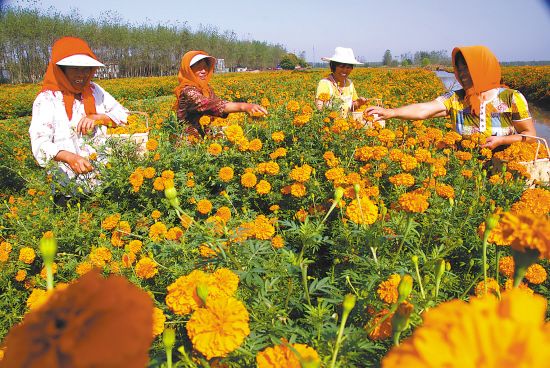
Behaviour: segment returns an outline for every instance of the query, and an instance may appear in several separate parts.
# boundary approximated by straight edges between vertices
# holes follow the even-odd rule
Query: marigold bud
[[[412,290],[413,283],[413,279],[411,275],[407,274],[405,274],[401,279],[397,289],[398,289],[398,303],[401,303],[407,299],[410,294]]]
[[[342,187],[338,187],[335,189],[334,198],[335,202],[339,202],[343,196],[344,194],[344,189]]]
[[[344,313],[348,313],[354,308],[356,301],[356,296],[352,294],[347,294],[344,298],[343,305]]]
[[[178,193],[174,186],[169,187],[165,188],[164,193],[166,198],[170,200],[176,198]]]
[[[41,239],[39,243],[39,248],[43,258],[45,264],[51,264],[55,257],[57,250],[57,242],[55,238],[51,232],[47,232]]]
[[[204,284],[199,284],[198,286],[197,284],[196,290],[197,294],[204,304],[205,302],[206,304],[206,299],[208,295],[208,286]]]
[[[171,349],[175,346],[176,336],[175,329],[171,328],[165,328],[163,332],[163,343],[165,347],[165,349]]]

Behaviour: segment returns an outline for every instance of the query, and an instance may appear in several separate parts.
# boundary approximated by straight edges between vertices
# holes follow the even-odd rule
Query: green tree
[[[390,66],[392,61],[392,55],[390,50],[388,49],[387,49],[384,54],[383,57],[382,64],[386,66]]]

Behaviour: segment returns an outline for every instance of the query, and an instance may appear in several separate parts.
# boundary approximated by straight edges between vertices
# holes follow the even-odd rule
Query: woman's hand
[[[245,111],[252,115],[259,115],[257,114],[267,115],[268,113],[266,109],[263,106],[255,104],[247,104],[246,108],[245,106]]]
[[[395,113],[393,109],[387,109],[377,106],[369,106],[365,111],[366,115],[369,116],[374,116],[373,122],[374,121],[389,119],[395,117]]]
[[[72,171],[77,174],[85,174],[91,172],[93,169],[93,167],[89,161],[85,158],[81,156],[68,151],[62,150],[55,156],[54,160],[64,162],[69,165]]]
[[[96,125],[100,125],[111,126],[111,119],[107,115],[103,114],[89,114],[91,115],[84,116],[79,122],[76,129],[77,133],[88,134],[92,133]]]
[[[488,148],[492,150],[499,146],[503,144],[505,144],[503,137],[495,136],[489,136],[491,137],[487,137],[485,143],[480,147],[484,148]]]

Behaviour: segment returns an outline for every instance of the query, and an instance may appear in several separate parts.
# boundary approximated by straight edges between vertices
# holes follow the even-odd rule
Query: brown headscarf
[[[479,117],[480,106],[481,102],[480,98],[480,94],[491,89],[505,86],[501,84],[501,68],[498,60],[494,54],[486,46],[469,46],[465,47],[457,47],[452,50],[452,62],[454,67],[455,79],[460,80],[458,74],[456,64],[456,56],[459,52],[464,56],[472,81],[473,87],[466,90],[465,100],[471,107],[471,113]]]
[[[84,104],[86,114],[92,114],[96,113],[95,101],[92,92],[90,81],[92,77],[97,69],[95,66],[85,82],[82,90],[76,89],[70,83],[62,69],[56,63],[66,57],[78,54],[84,54],[98,61],[98,59],[84,40],[74,37],[63,37],[55,42],[52,48],[51,59],[49,63],[45,74],[41,91],[61,91],[63,94],[63,98],[67,115],[70,121],[72,117],[72,111],[74,99],[76,94],[81,94]]]
[[[210,91],[209,82],[212,76],[214,69],[214,62],[210,62],[207,76],[205,80],[198,79],[192,70],[190,64],[192,58],[197,55],[201,54],[206,56],[213,61],[216,59],[204,51],[198,50],[194,50],[186,53],[182,58],[178,75],[179,84],[174,91],[177,101],[179,98],[180,94],[184,87],[189,86],[193,86],[199,89],[206,97],[210,97]]]

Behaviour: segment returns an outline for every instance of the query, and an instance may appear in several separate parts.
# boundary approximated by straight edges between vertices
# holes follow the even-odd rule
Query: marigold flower
[[[254,221],[253,225],[253,229],[254,235],[257,239],[264,240],[268,240],[273,236],[275,232],[275,228],[271,223],[268,218],[263,215],[259,215]]]
[[[377,294],[378,294],[381,300],[389,304],[397,303],[398,297],[398,292],[397,288],[401,280],[401,276],[397,274],[392,274],[386,281],[381,282],[377,290]]]
[[[231,218],[231,210],[230,208],[226,206],[222,206],[217,210],[216,215],[217,216],[223,220],[223,222],[228,223]]]
[[[282,343],[265,349],[257,353],[256,360],[258,368],[299,368],[303,367],[301,361],[310,363],[320,365],[321,361],[317,352],[312,348],[304,344],[297,344],[299,343],[290,344],[284,339],[282,339]]]
[[[241,176],[241,183],[244,187],[249,188],[251,188],[255,186],[257,182],[257,178],[256,177],[253,173],[247,172]]]
[[[26,270],[19,269],[16,274],[15,276],[15,280],[19,282],[20,282],[24,281],[27,275],[27,274]]]
[[[290,174],[290,178],[295,181],[297,182],[304,183],[308,181],[312,172],[312,167],[307,164],[302,165],[304,166],[296,166],[291,170]]]
[[[152,225],[151,226],[149,230],[149,236],[152,241],[156,243],[157,242],[161,241],[165,236],[167,232],[167,228],[165,224],[159,221],[160,222],[157,222]]]
[[[378,217],[378,208],[367,196],[362,196],[359,203],[356,198],[346,207],[346,214],[349,219],[353,222],[357,224],[364,224],[369,225],[374,223]]]
[[[148,179],[152,179],[156,174],[156,172],[155,168],[151,167],[148,167],[143,170],[143,177]]]
[[[22,262],[27,264],[31,264],[35,259],[36,255],[35,250],[29,247],[24,247],[20,249],[18,260]]]
[[[514,270],[515,264],[514,260],[512,256],[506,256],[499,259],[499,272],[508,278],[513,278],[514,274]]]
[[[165,238],[168,240],[176,241],[180,239],[183,235],[183,231],[181,228],[177,227],[171,227],[167,232]]]
[[[251,140],[249,143],[248,149],[253,152],[257,152],[261,150],[263,145],[262,144],[261,140],[256,138],[256,139]]]
[[[120,220],[121,216],[118,212],[114,214],[109,216],[102,221],[101,227],[105,230],[111,230],[115,228],[118,224]]]
[[[218,143],[213,143],[211,144],[210,144],[207,150],[208,153],[214,156],[221,154],[222,150],[222,146]]]
[[[429,206],[427,199],[428,197],[415,192],[408,192],[410,193],[405,193],[400,196],[398,201],[401,208],[407,212],[414,213],[422,213],[426,211]]]
[[[471,299],[469,304],[459,299],[443,303],[423,313],[423,324],[415,329],[412,336],[391,349],[382,361],[382,368],[399,367],[476,367],[481,364],[485,367],[499,367],[516,366],[517,362],[530,367],[545,367],[550,358],[550,352],[545,347],[550,338],[549,324],[545,322],[546,299],[519,289],[514,289],[502,294],[500,301],[492,295]],[[498,337],[493,333],[498,330]]]
[[[158,141],[155,139],[153,138],[149,138],[146,144],[146,149],[149,151],[155,151],[158,147]]]
[[[405,154],[400,158],[401,168],[405,171],[411,171],[417,167],[418,166],[418,162],[416,158],[410,155],[406,154]]]
[[[149,279],[154,277],[158,272],[157,263],[149,257],[142,257],[138,262],[135,267],[135,271],[137,276],[144,279]]]
[[[280,157],[285,157],[287,153],[287,150],[284,148],[277,148],[275,151],[270,154],[270,158],[273,160],[274,160]]]
[[[535,263],[528,267],[526,272],[525,277],[529,283],[534,284],[541,284],[545,282],[547,278],[547,272],[544,267],[543,267],[539,264]]]
[[[436,192],[440,197],[447,198],[455,198],[455,194],[454,189],[452,186],[445,184],[438,183],[436,186]]]
[[[127,250],[132,252],[132,253],[136,254],[140,252],[143,244],[142,245],[142,241],[135,239],[129,242],[127,246]]]
[[[212,203],[207,199],[202,199],[197,202],[197,210],[202,214],[208,214],[212,209]]]
[[[218,175],[221,181],[227,182],[231,180],[233,178],[234,174],[234,170],[230,167],[222,167],[219,171]]]
[[[409,187],[413,185],[414,185],[415,181],[414,177],[411,174],[407,173],[402,173],[389,177],[390,184],[391,183],[397,186],[402,186]]]
[[[550,190],[545,189],[541,188],[528,188],[522,195],[519,201],[513,204],[509,212],[516,213],[529,212],[535,215],[539,216],[543,216],[547,215],[550,211]]]
[[[550,219],[537,216],[531,213],[523,213],[513,214],[507,211],[502,217],[499,224],[504,238],[510,244],[512,248],[523,253],[527,249],[534,249],[538,250],[541,259],[550,259]]]
[[[290,187],[290,194],[291,194],[296,197],[302,197],[306,195],[306,188],[304,184],[297,182],[295,183],[293,183]]]
[[[368,335],[371,340],[384,340],[390,338],[392,335],[392,320],[393,314],[387,309],[383,309],[373,317],[371,321],[365,326],[365,330],[370,331]]]
[[[164,330],[165,326],[166,317],[163,312],[160,308],[154,307],[153,310],[153,318],[152,330],[153,336],[157,336],[161,334]]]
[[[80,263],[79,263],[76,268],[75,271],[80,277],[93,269],[93,266],[91,262],[85,261]]]
[[[7,262],[7,261],[12,250],[12,245],[8,242],[4,242],[0,243],[0,262]]]
[[[241,127],[241,126],[234,124],[236,125],[231,125],[226,128],[224,132],[227,138],[230,142],[235,142],[240,139],[244,138],[244,133]]]
[[[285,242],[281,235],[276,235],[271,239],[271,243],[274,249],[279,249],[285,246]]]
[[[260,180],[256,186],[256,190],[258,194],[264,195],[270,193],[271,189],[271,184],[265,180]]]
[[[487,293],[490,294],[499,295],[500,293],[500,287],[498,283],[497,283],[495,279],[489,277],[488,279],[487,277]],[[477,284],[475,288],[475,295],[479,297],[485,295],[485,283],[483,280]]]
[[[112,253],[111,253],[110,249],[109,249],[105,247],[102,246],[98,247],[94,247],[90,253],[89,258],[93,266],[97,267],[102,268],[106,265],[107,262],[111,261],[112,257]]]
[[[279,131],[272,133],[271,137],[273,141],[280,143],[280,142],[284,141],[285,137],[285,135],[283,131]]]

